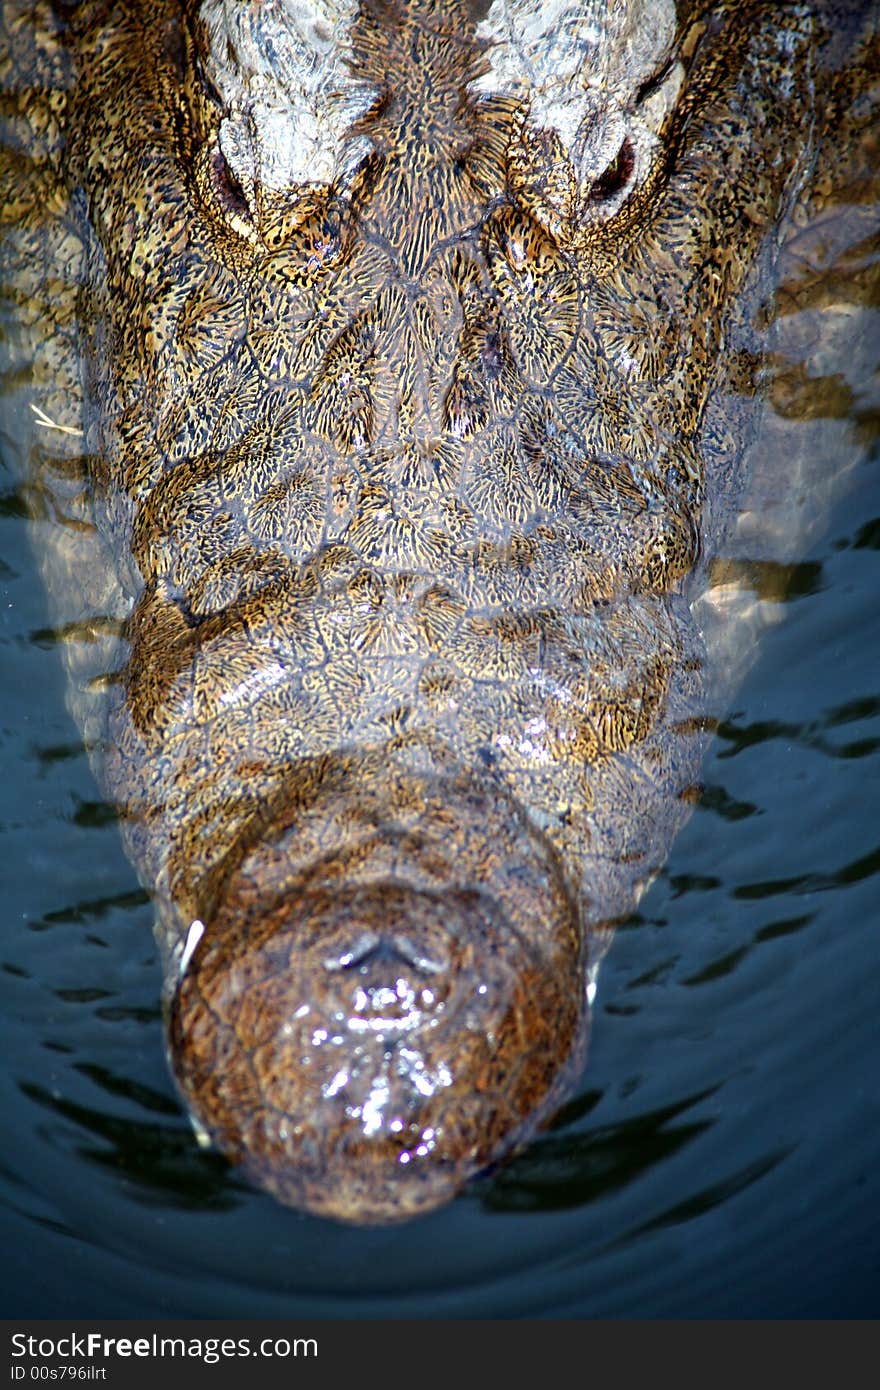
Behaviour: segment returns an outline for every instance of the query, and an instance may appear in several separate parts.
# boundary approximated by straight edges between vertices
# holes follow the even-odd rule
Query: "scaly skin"
[[[486,92],[487,50],[468,5],[362,5],[351,38],[358,78],[378,95],[354,134],[369,152],[333,186],[243,189],[219,147],[223,105],[204,76],[205,31],[195,5],[85,2],[70,9],[4,3],[7,265],[14,276],[20,359],[31,361],[36,401],[57,430],[32,464],[48,513],[45,572],[71,636],[72,697],[105,792],[119,806],[130,855],[156,900],[174,1071],[193,1115],[220,1147],[282,1200],[349,1221],[394,1221],[438,1204],[545,1121],[582,1065],[589,1014],[586,987],[615,921],[628,913],[662,862],[693,798],[713,677],[691,607],[728,535],[747,481],[743,462],[760,410],[755,320],[772,284],[779,237],[792,210],[818,206],[816,154],[877,62],[858,12],[826,5],[680,5],[677,47],[683,81],[636,186],[626,149],[585,189],[573,183],[558,139],[529,130],[520,98]],[[847,58],[846,81],[824,60],[830,35]]]

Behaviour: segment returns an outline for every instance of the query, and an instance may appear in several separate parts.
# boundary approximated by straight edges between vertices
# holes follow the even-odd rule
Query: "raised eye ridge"
[[[595,202],[605,201],[619,194],[627,185],[632,177],[635,166],[635,151],[629,136],[625,136],[614,159],[608,164],[603,172],[592,184],[588,194],[589,200]]]

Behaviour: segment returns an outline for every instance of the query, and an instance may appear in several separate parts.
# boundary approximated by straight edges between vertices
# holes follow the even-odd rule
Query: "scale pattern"
[[[208,31],[195,4],[89,1],[67,6],[3,4],[4,226],[16,283],[18,338],[44,419],[56,427],[33,464],[49,526],[45,570],[69,633],[74,703],[107,795],[119,806],[130,854],[156,899],[174,1069],[193,1114],[220,1146],[283,1200],[352,1221],[395,1220],[440,1202],[549,1115],[584,1060],[587,985],[614,926],[656,873],[694,798],[711,676],[691,604],[724,542],[746,481],[742,464],[760,409],[755,319],[769,288],[783,224],[813,179],[821,124],[841,119],[844,99],[822,66],[828,5],[679,6],[676,93],[648,162],[630,159],[625,138],[609,167],[584,186],[552,131],[536,134],[523,95],[492,91],[491,48],[475,5],[363,3],[347,32],[352,78],[373,102],[351,129],[358,156],[334,182],[245,187],[223,151],[224,100],[206,75]],[[857,14],[834,21],[857,51]]]

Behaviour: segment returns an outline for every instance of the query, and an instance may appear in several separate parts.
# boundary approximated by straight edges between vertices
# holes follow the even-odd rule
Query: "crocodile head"
[[[87,431],[97,523],[113,538],[130,604],[127,662],[111,693],[104,783],[123,808],[131,853],[156,893],[167,966],[172,1064],[198,1125],[282,1199],[351,1221],[393,1220],[436,1205],[545,1121],[583,1060],[593,973],[612,923],[633,908],[686,814],[700,754],[705,666],[688,599],[695,571],[723,534],[748,429],[748,330],[779,217],[795,196],[802,156],[788,135],[809,104],[810,20],[803,7],[718,4],[702,19],[666,0],[611,4],[246,3],[205,2],[120,12],[83,4],[72,13],[80,63],[68,157],[91,222]]]

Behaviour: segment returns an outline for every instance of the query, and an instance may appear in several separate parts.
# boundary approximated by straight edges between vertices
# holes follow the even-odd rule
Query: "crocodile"
[[[738,675],[768,603],[734,574],[738,557],[775,528],[791,533],[800,444],[767,402],[810,398],[832,341],[854,344],[855,315],[877,292],[862,263],[829,291],[809,229],[859,242],[875,152],[870,87],[880,69],[874,6],[864,3],[440,0],[2,0],[0,69],[3,137],[0,184],[7,383],[25,380],[34,428],[22,432],[44,571],[70,670],[70,703],[138,874],[155,901],[171,1068],[198,1132],[282,1202],[349,1223],[397,1222],[437,1207],[547,1124],[582,1072],[599,965],[617,923],[634,910],[699,795],[699,768],[716,712]],[[771,338],[786,295],[791,318],[825,309],[834,329],[788,363]],[[754,460],[774,461],[782,505],[764,505]]]

